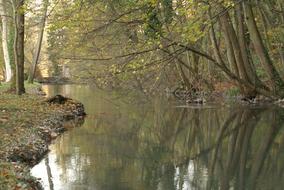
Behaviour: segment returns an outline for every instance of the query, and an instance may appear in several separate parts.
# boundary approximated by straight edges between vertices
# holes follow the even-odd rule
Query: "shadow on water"
[[[176,190],[199,189],[237,189],[242,190],[249,189],[282,189],[284,185],[284,132],[283,128],[284,110],[279,108],[271,107],[256,108],[235,106],[229,107],[221,107],[203,109],[183,108],[176,108],[165,100],[157,99],[150,103],[141,105],[130,104],[109,94],[85,86],[66,86],[56,87],[48,86],[49,95],[60,92],[84,102],[88,116],[83,126],[65,134],[51,146],[51,151],[46,159],[31,171],[34,176],[42,178],[45,189],[85,189],[108,190]]]

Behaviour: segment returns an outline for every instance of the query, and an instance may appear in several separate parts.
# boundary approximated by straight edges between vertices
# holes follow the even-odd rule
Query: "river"
[[[49,190],[192,190],[221,189],[258,190],[283,189],[284,185],[284,110],[273,106],[269,107],[221,105],[180,107],[175,102],[171,102],[164,98],[154,98],[146,103],[140,99],[132,99],[121,97],[116,94],[104,92],[88,86],[73,85],[51,86],[43,86],[49,96],[60,93],[80,101],[84,104],[88,115],[85,120],[83,126],[68,131],[59,138],[51,145],[49,154],[37,165],[31,171],[32,175],[41,179],[44,189]]]

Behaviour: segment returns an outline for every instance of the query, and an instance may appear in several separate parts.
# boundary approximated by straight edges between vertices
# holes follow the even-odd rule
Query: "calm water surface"
[[[220,106],[208,106],[204,108],[196,107],[184,108],[175,106],[162,99],[154,99],[148,104],[139,100],[132,101],[85,86],[70,85],[62,86],[44,86],[49,95],[60,93],[79,100],[84,104],[88,115],[83,126],[79,128],[74,128],[55,141],[50,147],[50,152],[44,160],[32,169],[32,175],[42,179],[42,184],[46,190],[193,190],[214,189],[218,190],[237,189],[242,190],[249,189],[280,190],[284,189],[284,110],[279,108]]]

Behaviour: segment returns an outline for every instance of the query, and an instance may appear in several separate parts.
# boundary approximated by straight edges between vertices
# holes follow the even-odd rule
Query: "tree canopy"
[[[62,1],[54,0],[47,1],[43,0],[35,2],[41,4],[42,9],[35,9],[34,2],[27,1],[21,10],[27,13],[25,26],[28,26],[29,35],[25,35],[25,47],[31,49],[33,60],[39,60],[40,46],[35,51],[35,34],[39,33],[36,28],[42,32],[46,26],[43,43],[37,40],[38,44],[45,43],[46,51],[42,53],[48,56],[48,68],[50,75],[58,76],[62,74],[62,68],[69,68],[71,77],[93,83],[102,88],[128,88],[137,89],[149,94],[159,92],[167,87],[171,88],[181,84],[186,90],[213,91],[215,83],[228,82],[237,87],[242,95],[247,96],[262,95],[272,97],[284,97],[283,71],[284,57],[284,33],[283,29],[284,19],[284,3],[280,0],[264,0],[260,1],[250,0],[216,0],[212,1],[188,0],[108,0],[104,1],[86,0]],[[38,22],[33,24],[35,17]],[[14,22],[13,27],[17,27]]]

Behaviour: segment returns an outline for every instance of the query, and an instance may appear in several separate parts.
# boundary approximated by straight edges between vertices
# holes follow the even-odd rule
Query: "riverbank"
[[[82,104],[73,100],[68,99],[63,102],[48,102],[42,96],[36,95],[37,91],[38,85],[29,86],[27,89],[28,93],[21,96],[5,93],[6,89],[5,85],[0,87],[0,190],[12,189],[21,189],[26,190],[39,189],[39,185],[36,180],[29,175],[30,168],[40,161],[48,151],[48,146],[52,140],[68,129],[79,125],[83,123],[84,108]]]

